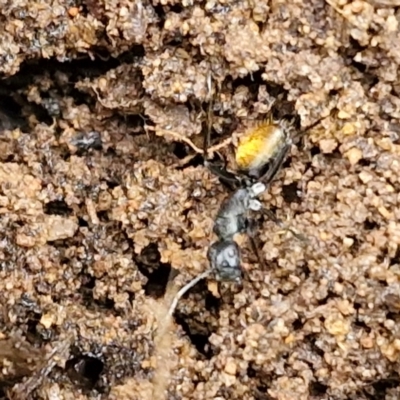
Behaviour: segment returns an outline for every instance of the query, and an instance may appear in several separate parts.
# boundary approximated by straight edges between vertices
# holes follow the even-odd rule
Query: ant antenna
[[[208,159],[208,149],[210,145],[210,137],[212,126],[211,116],[213,104],[212,87],[212,74],[210,70],[209,73],[207,77],[207,83],[209,99],[208,105],[207,116],[207,128],[206,132],[204,136],[203,150],[205,159]]]
[[[324,120],[331,116],[332,112],[332,111],[327,115],[325,116],[320,118],[315,121],[310,125],[305,127],[305,128],[299,130],[294,139],[295,141],[297,140],[299,141],[305,136],[303,135],[317,126]]]
[[[181,288],[175,296],[172,302],[169,310],[168,313],[169,316],[172,316],[181,297],[201,280],[204,279],[210,275],[212,271],[213,270],[209,269],[204,272],[191,280],[191,281]]]
[[[203,150],[204,164],[206,167],[226,185],[231,189],[235,187],[239,182],[237,177],[234,173],[230,172],[226,169],[226,163],[222,167],[214,163],[209,160],[210,142],[211,138],[210,138],[212,127],[212,120],[213,98],[212,91],[213,93],[213,88],[212,73],[210,69],[207,79],[207,84],[209,96],[208,108],[207,113],[207,127],[204,136]],[[228,142],[222,142],[220,146],[218,145],[211,148],[215,153],[219,147],[224,147]]]
[[[318,119],[310,125],[306,127],[303,130],[299,131],[303,134],[314,128],[319,125],[322,121],[326,119],[332,115],[332,111],[327,115]]]

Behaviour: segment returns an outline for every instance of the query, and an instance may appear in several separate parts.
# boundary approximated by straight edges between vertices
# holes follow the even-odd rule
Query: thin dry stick
[[[164,134],[169,134],[182,141],[188,144],[196,153],[200,154],[204,154],[204,150],[203,150],[198,147],[189,139],[179,134],[179,133],[161,128],[156,128],[148,126],[147,129],[148,129],[152,131],[158,131],[163,133]],[[211,154],[225,147],[231,143],[232,142],[232,138],[228,138],[226,139],[220,143],[211,147],[207,150],[207,153]]]
[[[179,300],[184,294],[199,281],[211,273],[210,269],[195,278],[178,291],[178,289],[170,275],[170,277],[162,303],[158,303],[154,307],[156,318],[158,325],[156,333],[154,337],[154,355],[156,359],[156,366],[153,375],[152,384],[153,382],[152,399],[162,400],[167,398],[167,388],[169,387],[171,378],[171,371],[174,366],[174,362],[171,358],[172,347],[174,338],[173,320],[172,316]]]
[[[229,138],[218,144],[213,146],[207,150],[207,153],[210,154],[214,153],[230,144],[232,140],[233,139]],[[197,154],[191,154],[178,161],[177,163],[172,164],[172,168],[179,167],[181,167],[185,165],[195,158]]]
[[[207,152],[212,154],[212,153],[216,152],[232,143],[232,137],[226,139],[220,143],[209,148]]]
[[[153,374],[152,382],[153,386],[152,395],[151,399],[155,399],[162,400],[167,399],[167,388],[169,387],[171,378],[171,371],[174,366],[174,362],[171,358],[172,347],[174,339],[173,319],[171,317],[167,312],[170,305],[175,297],[178,290],[170,275],[163,301],[154,305],[154,314],[156,315],[157,329],[154,338],[154,354],[156,361],[156,365]]]
[[[181,167],[186,165],[192,160],[196,157],[197,154],[190,154],[177,162],[171,165],[172,168]]]
[[[206,271],[194,278],[187,284],[181,288],[175,296],[171,304],[168,314],[170,316],[172,316],[179,301],[182,296],[190,289],[194,286],[201,280],[205,278],[211,274],[212,270],[208,269]]]
[[[203,150],[202,150],[198,147],[189,139],[173,131],[167,130],[161,128],[157,128],[157,129],[153,127],[147,126],[147,130],[148,129],[152,131],[160,132],[164,134],[168,134],[175,137],[180,140],[188,144],[194,151],[198,153],[203,154]]]
[[[326,0],[327,3],[338,13],[344,17],[345,17],[343,10],[340,9],[336,3],[335,5],[335,2],[331,0]]]

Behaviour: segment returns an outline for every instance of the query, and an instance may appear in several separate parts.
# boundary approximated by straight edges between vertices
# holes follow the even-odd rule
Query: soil
[[[400,76],[400,3],[396,0],[198,1],[188,0],[0,0],[0,294],[0,399],[128,399],[360,400],[400,398],[400,180]],[[169,304],[180,287],[208,268],[207,249],[215,239],[211,228],[220,204],[230,193],[204,165],[202,149],[205,132],[210,131],[214,158],[226,160],[233,171],[234,148],[243,132],[265,120],[269,112],[277,118],[289,118],[301,133],[279,175],[260,200],[288,226],[308,239],[304,242],[260,215],[256,216],[261,265],[246,236],[241,238],[244,278],[242,285],[203,280],[181,299],[172,318],[168,316]]]

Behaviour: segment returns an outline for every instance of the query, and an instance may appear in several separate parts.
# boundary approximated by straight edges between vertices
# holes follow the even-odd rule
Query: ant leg
[[[210,138],[212,126],[211,116],[212,112],[213,105],[212,86],[212,76],[211,71],[208,75],[207,79],[207,83],[209,98],[207,114],[207,127],[205,130],[204,140],[203,145],[204,159],[207,160],[208,158],[208,151],[210,144]]]
[[[268,186],[275,177],[279,171],[283,164],[289,152],[291,145],[292,144],[286,143],[273,160],[267,171],[258,180]]]
[[[230,172],[224,167],[222,167],[222,168],[207,160],[205,160],[204,163],[205,166],[226,185],[231,189],[235,189],[240,183],[240,181],[238,177],[234,173]]]
[[[191,280],[191,281],[181,288],[175,296],[173,300],[169,309],[168,314],[170,316],[172,316],[181,297],[201,280],[205,278],[211,274],[212,271],[213,270],[209,269],[204,272]]]
[[[255,220],[251,219],[250,219],[246,222],[248,223],[247,230],[247,234],[249,238],[252,249],[257,258],[258,262],[263,270],[265,270],[266,269],[266,265],[261,253],[260,252],[260,242],[257,235],[257,225]]]
[[[309,242],[308,238],[302,234],[297,233],[291,228],[282,222],[271,210],[264,208],[263,207],[262,211],[267,217],[275,223],[281,228],[292,233],[294,237],[303,242]]]

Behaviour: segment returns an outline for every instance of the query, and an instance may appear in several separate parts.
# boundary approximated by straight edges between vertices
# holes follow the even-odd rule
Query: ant
[[[250,133],[246,140],[242,140],[236,153],[236,161],[243,175],[231,173],[225,169],[219,169],[215,166],[206,164],[212,172],[219,176],[222,181],[229,179],[229,184],[233,184],[235,189],[232,195],[223,201],[215,219],[213,230],[219,239],[210,246],[208,253],[208,259],[218,281],[228,281],[241,282],[241,260],[239,246],[233,239],[236,234],[247,233],[251,240],[254,249],[258,252],[254,240],[254,224],[249,215],[251,211],[257,212],[264,209],[257,197],[267,190],[268,186],[280,169],[288,153],[291,143],[290,137],[280,124],[269,121],[264,125],[260,126],[256,131]],[[270,166],[265,173],[261,172],[267,162]],[[274,144],[270,137],[278,139]],[[254,146],[255,142],[259,142]]]
[[[233,189],[233,193],[223,201],[216,216],[213,229],[218,239],[210,245],[207,255],[210,268],[192,280],[177,293],[170,307],[169,314],[172,315],[180,297],[201,280],[213,273],[217,281],[242,283],[241,254],[239,246],[234,239],[235,234],[245,233],[249,236],[253,249],[261,264],[262,262],[255,240],[255,225],[250,212],[263,212],[266,216],[285,229],[290,231],[299,240],[306,241],[306,238],[287,227],[269,210],[263,207],[257,197],[267,190],[269,186],[280,170],[290,151],[296,132],[293,122],[283,119],[276,121],[270,117],[255,128],[251,129],[240,139],[235,158],[239,170],[235,173],[227,170],[225,166],[221,167],[209,160],[207,156],[210,138],[210,121],[204,137],[204,165],[225,184]],[[319,124],[323,118],[296,134],[304,133]],[[211,92],[211,81],[209,80],[209,89]],[[208,108],[211,109],[211,101]]]

